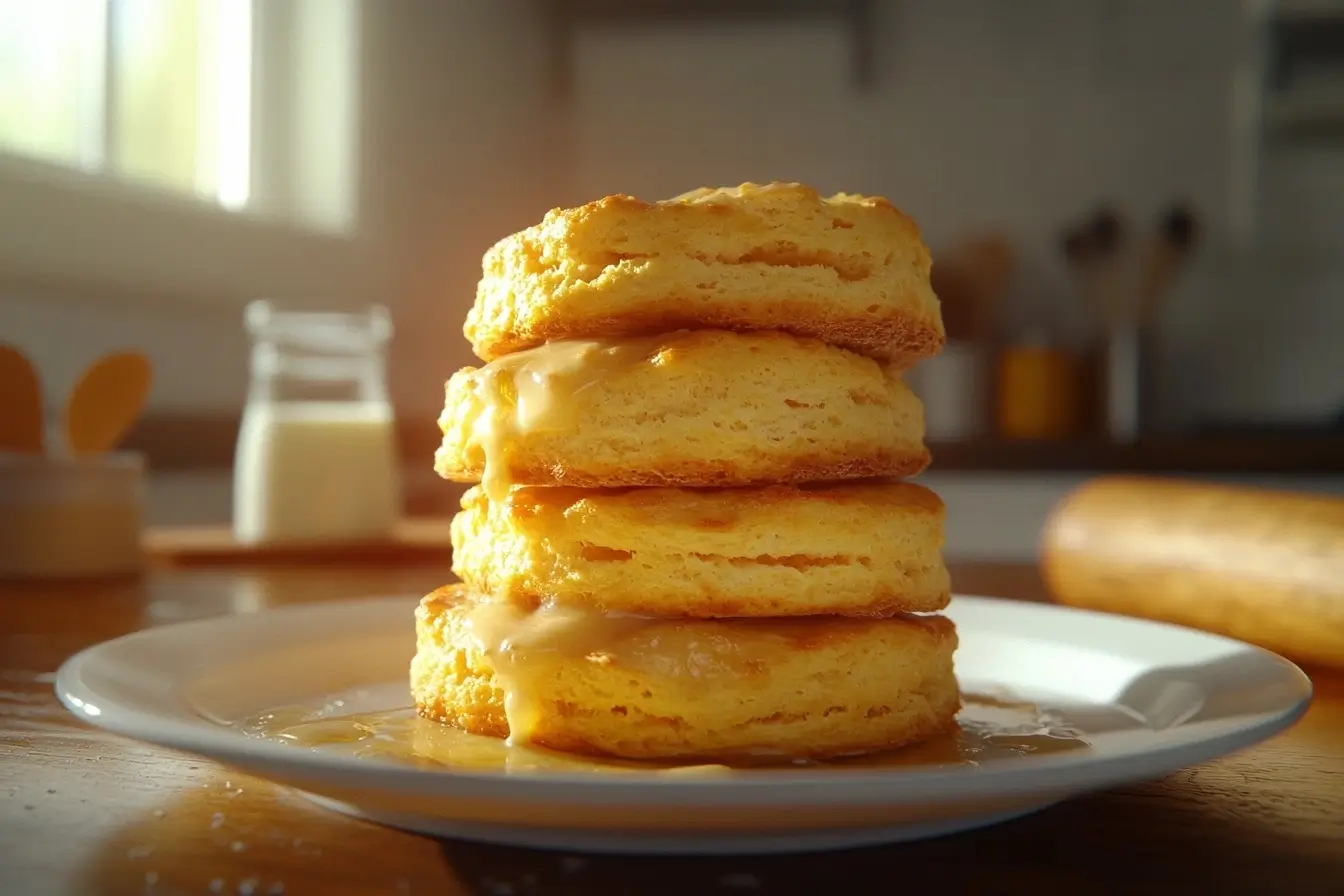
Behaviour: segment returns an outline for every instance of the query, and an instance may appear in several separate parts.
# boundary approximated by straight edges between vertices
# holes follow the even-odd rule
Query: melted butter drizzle
[[[608,340],[560,340],[498,358],[469,375],[470,385],[482,402],[482,410],[472,425],[471,443],[480,449],[485,460],[480,487],[491,501],[505,501],[512,485],[511,458],[520,439],[541,433],[569,431],[578,424],[573,398],[602,379],[648,359],[669,337]]]
[[[470,634],[494,673],[494,684],[502,694],[512,744],[530,743],[545,709],[536,696],[547,692],[548,678],[561,662],[618,660],[624,668],[663,678],[690,678],[710,687],[714,679],[733,678],[751,674],[751,662],[742,655],[742,639],[764,636],[790,637],[811,627],[805,618],[734,619],[732,638],[717,630],[712,622],[609,612],[550,602],[528,611],[509,602],[476,595],[465,615]]]
[[[529,743],[541,718],[542,708],[533,695],[539,692],[538,679],[551,671],[546,658],[584,658],[621,643],[623,638],[654,622],[650,617],[615,613],[601,613],[574,607],[548,603],[531,612],[502,601],[482,601],[475,602],[467,617],[472,633],[493,669],[496,684],[504,694],[504,708],[510,731],[509,743],[516,746]]]
[[[276,710],[246,721],[240,727],[250,736],[273,740],[299,747],[375,761],[394,762],[429,769],[519,772],[550,771],[610,773],[654,773],[684,776],[727,773],[740,770],[804,768],[845,770],[897,767],[928,769],[980,765],[1036,755],[1089,749],[1088,732],[1070,725],[1065,717],[1027,702],[989,695],[964,695],[956,729],[926,741],[893,751],[825,760],[798,759],[772,754],[734,758],[731,762],[685,760],[678,762],[637,761],[566,754],[535,745],[473,735],[420,717],[411,708],[324,717],[324,711],[294,707]],[[1114,718],[1100,725],[1104,730],[1115,727]],[[1099,706],[1097,718],[1107,715]]]

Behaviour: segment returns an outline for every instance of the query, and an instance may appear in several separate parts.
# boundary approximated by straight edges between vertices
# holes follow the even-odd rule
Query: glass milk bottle
[[[250,389],[241,424],[235,458],[233,505],[235,537],[242,543],[340,541],[378,538],[388,533],[400,516],[402,498],[393,414],[387,391],[385,349],[393,331],[387,310],[379,306],[361,314],[285,310],[266,300],[249,303],[244,317],[252,345]]]

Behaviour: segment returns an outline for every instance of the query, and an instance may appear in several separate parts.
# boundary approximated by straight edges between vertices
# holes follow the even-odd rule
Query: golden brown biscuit
[[[638,759],[681,758],[721,759],[766,753],[789,757],[826,757],[891,749],[925,739],[952,726],[961,701],[952,663],[957,640],[954,624],[942,617],[766,619],[724,621],[576,616],[530,617],[504,603],[477,603],[461,585],[443,588],[424,599],[417,611],[417,652],[411,667],[412,692],[419,714],[478,734],[522,740],[564,751]]]
[[[867,481],[803,488],[780,486],[740,489],[651,488],[616,490],[583,490],[568,488],[517,488],[502,502],[491,502],[479,487],[468,490],[452,526],[453,570],[462,580],[494,596],[530,607],[546,599],[602,611],[712,618],[827,614],[876,616],[941,610],[949,601],[949,576],[942,559],[944,506],[935,494],[918,485],[893,481]]]
[[[741,334],[722,331],[685,331],[658,337],[610,342],[555,343],[455,373],[447,384],[445,408],[439,422],[444,437],[434,467],[446,479],[469,482],[484,480],[490,495],[503,496],[509,484],[602,487],[674,485],[689,486],[731,486],[912,475],[927,467],[922,405],[895,372],[873,360],[817,341],[776,332]]]
[[[547,341],[655,334],[680,329],[782,330],[827,341],[905,368],[939,351],[945,339],[939,304],[930,284],[931,260],[915,223],[884,199],[845,194],[825,198],[802,184],[776,183],[694,191],[659,203],[617,194],[576,208],[553,210],[537,225],[502,240],[486,253],[474,305],[463,328],[478,357],[488,360]]]

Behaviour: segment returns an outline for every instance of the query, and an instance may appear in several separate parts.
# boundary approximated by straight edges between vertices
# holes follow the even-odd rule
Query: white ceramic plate
[[[406,670],[413,651],[413,598],[387,598],[308,605],[151,628],[90,648],[71,658],[58,672],[57,691],[64,704],[88,722],[129,737],[193,753],[293,787],[333,809],[395,826],[436,835],[528,846],[612,852],[777,852],[844,847],[929,837],[1003,821],[1082,793],[1150,779],[1257,743],[1293,724],[1310,702],[1311,683],[1296,666],[1264,650],[1192,630],[1053,606],[958,596],[947,612],[959,628],[958,675],[966,691],[1003,691],[1084,718],[1088,747],[974,764],[748,770],[700,777],[650,772],[461,771],[353,756],[253,737],[218,720],[242,720],[281,706],[319,703],[336,693],[363,693],[386,709],[406,700]]]

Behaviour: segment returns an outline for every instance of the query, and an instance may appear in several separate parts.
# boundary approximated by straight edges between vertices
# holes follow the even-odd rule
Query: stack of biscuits
[[[937,613],[949,600],[949,577],[941,557],[944,509],[934,493],[903,480],[927,467],[922,406],[900,378],[903,370],[940,350],[944,340],[939,304],[929,284],[931,260],[914,222],[883,199],[844,194],[827,198],[802,185],[778,183],[698,191],[654,204],[621,195],[548,213],[541,223],[501,241],[489,251],[465,332],[485,367],[462,369],[448,381],[435,469],[447,480],[472,483],[452,528],[453,571],[462,581],[427,596],[418,610],[411,690],[420,715],[471,732],[569,752],[634,759],[817,759],[887,750],[924,739],[952,727],[961,700],[953,671],[956,629]]]

